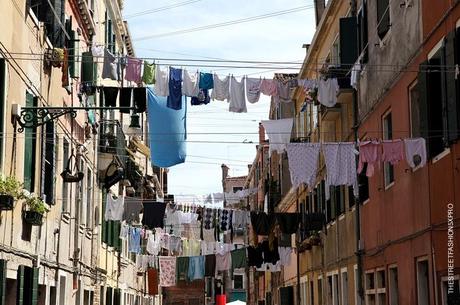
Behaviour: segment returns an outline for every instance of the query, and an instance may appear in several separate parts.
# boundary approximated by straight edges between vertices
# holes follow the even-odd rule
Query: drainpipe
[[[356,246],[357,270],[357,283],[359,304],[364,304],[363,274],[363,249],[361,249],[361,236],[360,231],[361,227],[360,218],[360,214],[361,202],[358,194],[355,198],[355,224]],[[358,129],[360,125],[358,115],[359,117],[358,106],[358,93],[356,89],[353,92],[353,99],[352,103],[353,109],[353,124],[355,143],[359,142],[358,141]],[[357,0],[351,0],[351,15],[356,17],[357,13]],[[356,157],[356,163],[358,163],[358,157]],[[356,38],[358,41],[359,39],[357,36]]]
[[[297,287],[297,304],[300,305],[301,303],[300,282],[300,255],[299,251],[300,239],[300,229],[301,225],[303,225],[302,221],[302,217],[301,216],[301,221],[297,231],[296,238],[296,249],[297,253],[296,257]],[[296,188],[296,213],[299,213],[299,195],[298,188]]]

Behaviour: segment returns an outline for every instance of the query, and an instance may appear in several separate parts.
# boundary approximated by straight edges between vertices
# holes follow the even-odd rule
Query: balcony
[[[99,139],[98,146],[100,171],[101,170],[105,169],[116,156],[121,164],[125,164],[127,156],[126,150],[127,144],[125,136],[120,123],[118,120],[104,120],[100,122],[99,133]]]

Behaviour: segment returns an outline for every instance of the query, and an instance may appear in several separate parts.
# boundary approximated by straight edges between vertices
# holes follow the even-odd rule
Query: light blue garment
[[[159,167],[170,167],[185,162],[186,156],[186,104],[184,95],[182,98],[182,106],[180,110],[171,109],[167,107],[167,98],[158,96],[154,92],[153,88],[148,87],[148,125],[152,165]]]
[[[191,281],[199,279],[204,279],[205,267],[205,263],[204,256],[194,256],[189,258],[189,262],[188,277],[189,281]]]
[[[141,229],[139,228],[135,228],[131,227],[129,231],[129,240],[128,244],[129,252],[135,253],[139,253],[141,252],[140,241],[141,233]]]

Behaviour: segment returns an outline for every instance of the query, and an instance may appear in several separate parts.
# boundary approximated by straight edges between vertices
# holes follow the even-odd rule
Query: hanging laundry
[[[354,65],[353,65],[351,73],[350,82],[351,86],[356,90],[358,90],[357,88],[360,76],[361,70],[360,58]]]
[[[189,264],[189,257],[177,257],[176,260],[176,282],[182,281],[186,281],[188,280]]]
[[[63,51],[64,52],[63,55],[62,68],[61,66],[62,75],[61,79],[62,87],[65,88],[69,95],[71,93],[70,82],[69,63],[69,52],[67,48],[64,48]]]
[[[278,247],[278,250],[280,258],[280,265],[283,266],[289,266],[291,261],[291,257],[293,252],[291,247]]]
[[[320,150],[320,143],[288,143],[287,146],[287,150],[290,174],[293,187],[298,187],[304,182],[310,189],[313,189],[316,179],[318,167],[319,154]]]
[[[176,236],[181,236],[181,228],[182,226],[180,220],[180,212],[175,209],[168,206],[165,211],[166,216],[165,219],[165,228],[167,232]]]
[[[159,275],[158,274],[158,270],[153,268],[148,268],[147,271],[148,292],[148,294],[154,296],[154,295],[158,295],[158,288],[159,284],[158,279]]]
[[[207,229],[203,228],[203,240],[207,242],[215,242],[215,229]]]
[[[282,233],[287,234],[293,234],[297,232],[299,227],[300,219],[299,214],[297,213],[276,213],[276,219]]]
[[[91,47],[91,52],[94,58],[95,57],[104,57],[104,53],[106,50],[104,45],[99,45],[93,44]]]
[[[323,105],[327,107],[334,107],[337,102],[337,95],[339,88],[337,80],[337,78],[329,78],[326,80],[320,80],[318,83],[318,101]]]
[[[182,96],[183,95],[191,97],[197,96],[199,91],[198,84],[198,75],[197,73],[189,74],[188,70],[187,72],[184,68],[183,73]]]
[[[201,240],[201,254],[204,255],[215,254],[215,242],[208,242],[203,240],[202,242]]]
[[[406,154],[406,160],[410,167],[414,168],[418,166],[424,167],[427,161],[426,142],[424,138],[415,138],[411,139],[404,139],[405,150]]]
[[[123,70],[125,70],[127,65],[127,56],[119,56],[117,62],[117,74],[118,80],[122,80]]]
[[[124,210],[122,219],[128,223],[139,223],[139,216],[143,208],[141,200],[139,198],[126,196],[124,198]]]
[[[141,251],[140,243],[141,237],[141,230],[140,228],[136,228],[132,227],[129,229],[129,233],[128,248],[129,252],[134,253],[140,253]]]
[[[277,89],[278,91],[277,85],[277,81],[276,81],[272,79],[265,79],[265,78],[261,81],[260,86],[260,92],[265,95],[270,96],[277,96],[278,94]]]
[[[263,253],[264,263],[268,263],[275,264],[280,260],[279,252],[278,251],[278,247],[276,239],[275,239],[272,246],[271,247],[268,240],[263,241],[259,246],[262,250]]]
[[[146,85],[151,84],[155,84],[155,63],[149,63],[146,61],[144,61],[143,64],[143,73],[142,80]]]
[[[232,221],[232,225],[234,230],[239,229],[245,229],[247,228],[248,220],[248,213],[247,211],[239,210],[234,210],[233,212]]]
[[[114,198],[110,192],[109,194],[107,194],[105,213],[104,219],[107,221],[110,220],[117,221],[121,221],[122,219],[123,212],[124,208],[124,198],[122,197]]]
[[[228,230],[229,230],[229,211],[227,210],[221,210],[220,213],[219,221],[220,223],[220,229],[223,233],[224,232]]]
[[[303,228],[305,232],[318,231],[322,230],[325,227],[326,223],[326,219],[324,214],[322,213],[308,213],[304,215],[304,217]]]
[[[230,252],[228,252],[222,255],[220,254],[216,254],[216,270],[219,271],[225,271],[230,270],[232,265],[231,261],[231,256]]]
[[[348,142],[342,142],[338,143],[327,143],[321,144],[326,166],[326,199],[329,200],[330,196],[329,187],[343,185],[353,186],[354,194],[356,196],[358,195],[357,176],[355,162],[355,152],[354,143]]]
[[[119,238],[123,240],[126,240],[128,238],[129,232],[129,227],[126,223],[122,222],[121,224]]]
[[[154,255],[158,255],[161,249],[160,242],[160,240],[156,238],[155,234],[149,234],[147,238],[147,240],[146,251],[150,254]]]
[[[364,141],[359,143],[359,157],[358,168],[357,170],[360,174],[364,167],[364,163],[367,163],[367,167],[366,174],[367,177],[372,177],[374,173],[375,165],[376,164],[380,166],[380,163],[382,160],[381,150],[380,143],[376,141]]]
[[[245,77],[246,83],[246,97],[249,103],[256,103],[259,101],[260,95],[260,91],[261,79],[259,78],[251,78]]]
[[[205,276],[208,277],[215,277],[216,273],[216,257],[214,254],[210,254],[205,256]]]
[[[176,236],[169,236],[169,244],[168,249],[172,255],[177,256],[182,255],[182,240],[180,237]]]
[[[214,74],[208,73],[204,73],[200,72],[199,77],[199,88],[202,89],[207,90],[212,89],[214,88],[213,75]]]
[[[120,107],[131,107],[131,100],[133,89],[134,88],[128,87],[123,87],[125,88],[120,88],[120,96],[119,101]],[[130,113],[130,109],[120,109],[120,112],[123,113]]]
[[[291,135],[293,123],[292,117],[287,119],[271,120],[264,120],[260,122],[262,123],[269,140],[269,148],[270,156],[273,151],[277,151],[280,154],[286,150],[286,144],[290,142]]]
[[[197,96],[192,97],[191,100],[191,104],[192,106],[203,105],[203,104],[205,105],[209,103],[210,102],[210,98],[208,90],[203,89],[199,89]]]
[[[118,87],[103,87],[104,105],[106,107],[116,107],[116,105],[119,89]]]
[[[244,82],[242,79],[239,83],[233,75],[231,78],[230,86],[229,103],[229,111],[231,112],[242,113],[246,113],[247,111],[244,88]]]
[[[247,261],[246,248],[242,248],[240,249],[236,249],[230,252],[231,254],[232,267],[231,268],[233,272],[236,269],[242,268],[246,268],[247,264]]]
[[[232,249],[233,251],[233,244],[224,243],[220,242],[217,242],[216,245],[216,253],[222,255],[226,254],[224,253],[229,253]]]
[[[125,79],[129,81],[135,82],[137,84],[141,83],[142,79],[141,80],[141,75],[142,65],[143,61],[139,59],[127,56],[127,63]]]
[[[213,88],[212,92],[211,97],[214,100],[224,101],[229,99],[230,82],[230,78],[231,77],[227,76],[221,80],[216,73],[213,76]]]
[[[156,78],[156,82],[154,86],[154,91],[157,96],[163,97],[167,97],[169,94],[169,89],[168,72],[166,71],[161,70],[160,65],[156,65],[156,69],[155,74]]]
[[[274,264],[270,263],[264,263],[260,268],[256,268],[256,271],[263,272],[280,272],[281,270],[281,265],[279,260],[278,262]]]
[[[259,212],[251,211],[251,221],[252,227],[254,231],[257,235],[269,235],[269,234],[275,223],[276,219],[274,214],[271,214],[267,215],[267,214],[263,212]]]
[[[187,256],[195,256],[200,255],[201,249],[201,241],[192,239],[183,239],[182,242],[182,255]]]
[[[279,237],[279,243],[278,245],[282,247],[291,247],[292,245],[292,236],[291,234],[287,234],[281,233]]]
[[[104,79],[107,79],[118,80],[118,74],[117,70],[118,62],[116,57],[106,49],[104,51],[104,59],[103,63],[102,76],[100,76]]]
[[[145,201],[143,205],[143,213],[142,224],[147,227],[151,229],[160,228],[164,228],[164,217],[165,213],[166,203],[149,201]]]
[[[384,162],[388,162],[393,165],[395,165],[405,158],[404,155],[404,143],[401,139],[398,139],[394,140],[383,140],[382,143],[383,152],[382,155],[382,161]]]
[[[176,282],[176,257],[164,256],[160,256],[159,258],[160,280],[160,286],[163,287],[168,287],[175,286]]]
[[[166,98],[157,96],[150,87],[148,90],[148,115],[149,133],[151,156],[152,165],[160,167],[168,167],[185,162],[186,154],[186,111],[184,106],[181,110],[172,110],[166,106]]]
[[[285,102],[283,103],[291,102],[291,98],[290,97],[292,88],[294,83],[292,81],[288,81],[284,82],[278,79],[277,84],[277,95],[275,98],[275,102]],[[297,87],[297,80],[295,80],[295,84]]]
[[[213,209],[209,208],[206,208],[204,215],[204,229],[210,229],[214,227],[214,213]]]
[[[260,247],[256,247],[251,246],[247,247],[248,261],[248,266],[253,266],[259,268],[262,266],[263,262],[263,252],[261,248]]]
[[[303,79],[299,79],[297,80],[299,88],[300,87],[302,87],[305,94],[308,94],[309,91],[317,89],[317,80]]]
[[[205,273],[205,257],[203,256],[193,256],[189,258],[189,262],[188,279],[190,281],[202,279],[204,279]]]
[[[169,72],[169,94],[167,100],[167,106],[172,109],[176,110],[180,110],[182,107],[182,69],[178,69],[170,67]]]
[[[136,109],[136,113],[142,113],[146,111],[146,88],[144,87],[133,88],[133,97],[134,105]]]

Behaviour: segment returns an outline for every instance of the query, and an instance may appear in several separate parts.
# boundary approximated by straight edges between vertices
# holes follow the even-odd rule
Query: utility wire
[[[163,11],[184,6],[198,2],[203,1],[201,0],[190,0],[186,1],[180,2],[165,6],[152,9],[149,9],[144,11],[126,15],[123,17],[126,19],[133,18],[145,15],[152,14]]]

